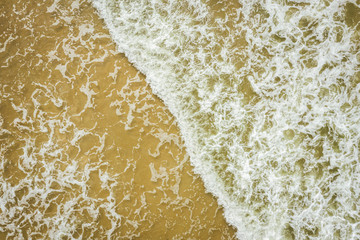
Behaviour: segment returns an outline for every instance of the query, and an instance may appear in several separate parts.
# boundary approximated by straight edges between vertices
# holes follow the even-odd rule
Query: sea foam
[[[120,52],[124,52],[130,61],[144,74],[153,91],[162,99],[176,118],[196,173],[201,176],[208,191],[215,195],[224,208],[227,221],[238,229],[238,239],[358,239],[360,235],[360,170],[359,159],[360,125],[359,92],[360,88],[359,53],[360,5],[358,1],[233,1],[217,2],[193,0],[189,1],[133,1],[91,0],[106,24]]]

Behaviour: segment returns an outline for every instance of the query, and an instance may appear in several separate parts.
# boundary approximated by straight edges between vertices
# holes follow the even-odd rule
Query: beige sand
[[[87,1],[17,1],[0,1],[0,103],[1,183],[6,185],[0,193],[4,205],[0,210],[0,238],[51,238],[68,239],[72,237],[99,239],[104,239],[108,229],[111,239],[234,239],[234,229],[226,224],[215,198],[206,192],[200,179],[193,174],[174,119],[160,100],[154,96],[141,75],[116,48],[103,24]],[[65,230],[60,230],[63,223]]]

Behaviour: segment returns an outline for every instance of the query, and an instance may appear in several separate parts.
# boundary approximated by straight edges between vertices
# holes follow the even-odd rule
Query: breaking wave
[[[91,0],[106,24],[120,52],[124,52],[130,61],[144,74],[153,91],[162,99],[176,118],[196,173],[201,176],[208,191],[214,194],[224,208],[227,221],[237,228],[239,239],[358,239],[360,235],[360,166],[359,162],[360,136],[360,71],[359,67],[360,1],[310,1],[306,0],[282,1],[202,1],[198,0],[184,1],[133,1]]]

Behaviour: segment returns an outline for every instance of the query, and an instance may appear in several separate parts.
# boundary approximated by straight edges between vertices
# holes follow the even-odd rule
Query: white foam
[[[163,100],[177,120],[195,171],[202,177],[207,190],[214,194],[224,208],[227,221],[238,229],[238,239],[331,239],[335,237],[343,239],[359,239],[359,191],[360,187],[358,154],[360,134],[359,83],[359,62],[356,56],[359,46],[355,39],[356,29],[345,24],[345,6],[360,7],[353,1],[314,2],[306,1],[294,1],[287,4],[275,1],[244,1],[238,9],[229,8],[224,4],[224,11],[220,17],[210,4],[199,1],[129,1],[91,0],[106,24],[120,52],[124,52],[130,61],[143,73],[154,92]],[[158,173],[152,168],[153,178],[158,178]]]

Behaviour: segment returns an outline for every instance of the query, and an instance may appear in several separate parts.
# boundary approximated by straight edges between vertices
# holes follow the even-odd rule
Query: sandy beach
[[[174,119],[162,102],[152,93],[143,76],[127,60],[123,54],[118,53],[104,25],[88,1],[0,1],[0,29],[2,33],[0,39],[0,163],[1,204],[0,213],[0,239],[234,239],[235,230],[224,221],[223,212],[212,195],[206,192],[200,179],[193,173]]]

